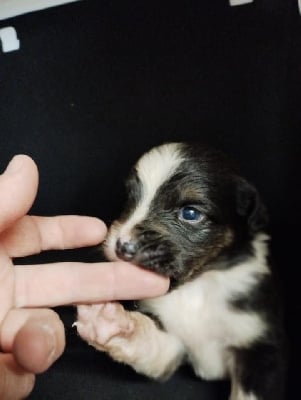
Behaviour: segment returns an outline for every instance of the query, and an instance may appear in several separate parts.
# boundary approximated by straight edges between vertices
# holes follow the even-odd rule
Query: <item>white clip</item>
[[[17,34],[15,28],[11,27],[8,27],[0,29],[0,39],[2,43],[2,49],[4,53],[9,52],[17,50],[19,50],[20,46],[20,42],[17,37]]]
[[[248,4],[253,2],[253,0],[229,0],[230,4],[230,6],[236,6],[241,5]]]
[[[301,0],[298,0],[299,11],[301,15]]]

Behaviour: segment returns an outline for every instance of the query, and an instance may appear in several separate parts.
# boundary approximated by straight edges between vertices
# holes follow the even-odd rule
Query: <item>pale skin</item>
[[[33,389],[36,374],[45,372],[63,352],[65,345],[64,326],[56,313],[47,307],[62,305],[88,304],[125,299],[134,299],[158,296],[166,292],[169,284],[168,280],[124,262],[111,262],[87,264],[81,263],[59,263],[42,265],[22,266],[14,266],[12,258],[36,254],[45,250],[75,248],[96,245],[104,240],[106,228],[103,222],[95,218],[75,216],[41,217],[27,215],[37,194],[38,182],[38,170],[32,159],[27,156],[20,155],[13,158],[6,170],[0,177],[0,352],[0,399],[5,400],[18,400],[26,397]]]

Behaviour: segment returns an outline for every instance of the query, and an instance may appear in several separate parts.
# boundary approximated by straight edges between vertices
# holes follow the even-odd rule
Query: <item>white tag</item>
[[[0,29],[0,39],[2,43],[2,49],[4,53],[9,52],[17,50],[20,48],[20,42],[17,37],[17,34],[15,28],[11,27],[8,27]]]
[[[253,2],[253,0],[229,0],[231,6],[235,6],[240,5],[248,4]]]
[[[300,15],[301,13],[301,0],[298,0],[299,9]]]
[[[79,1],[77,0],[0,0],[0,20],[10,18],[18,15],[40,10],[47,8],[56,6],[72,2]]]

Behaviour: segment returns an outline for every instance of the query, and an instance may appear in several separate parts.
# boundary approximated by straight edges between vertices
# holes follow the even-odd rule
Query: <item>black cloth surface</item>
[[[121,211],[124,200],[123,181],[130,167],[141,154],[152,146],[170,140],[199,140],[224,150],[240,163],[243,173],[257,186],[270,211],[273,255],[284,294],[286,309],[286,324],[291,352],[287,399],[293,399],[301,350],[299,279],[300,203],[300,174],[299,162],[301,150],[300,128],[301,80],[301,18],[296,0],[258,0],[249,5],[230,7],[227,0],[173,2],[100,0],[87,0],[15,18],[0,22],[0,28],[11,25],[16,28],[21,44],[21,50],[10,53],[0,53],[0,167],[2,171],[13,154],[26,153],[33,157],[40,169],[40,189],[31,213],[44,215],[79,214],[98,216],[109,224]],[[66,325],[67,347],[65,354],[48,372],[40,376],[30,399],[104,399],[204,399],[227,399],[229,384],[221,382],[205,382],[194,377],[189,367],[182,367],[167,383],[155,383],[134,373],[130,368],[113,362],[106,356],[93,350],[80,340],[71,328],[75,311],[67,307],[58,310]],[[33,259],[46,261],[67,260],[95,260],[96,252],[89,250],[59,252],[51,252]]]

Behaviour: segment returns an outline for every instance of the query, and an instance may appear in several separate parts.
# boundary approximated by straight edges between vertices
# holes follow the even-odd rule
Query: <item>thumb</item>
[[[11,354],[0,354],[0,396],[1,400],[17,400],[25,398],[29,395],[32,390],[34,386],[35,380],[35,375],[31,373],[25,371],[16,363]]]
[[[0,177],[0,232],[4,231],[11,224],[27,213],[35,199],[38,187],[38,173],[37,166],[31,158],[25,155],[17,155],[11,160],[3,174]]]

